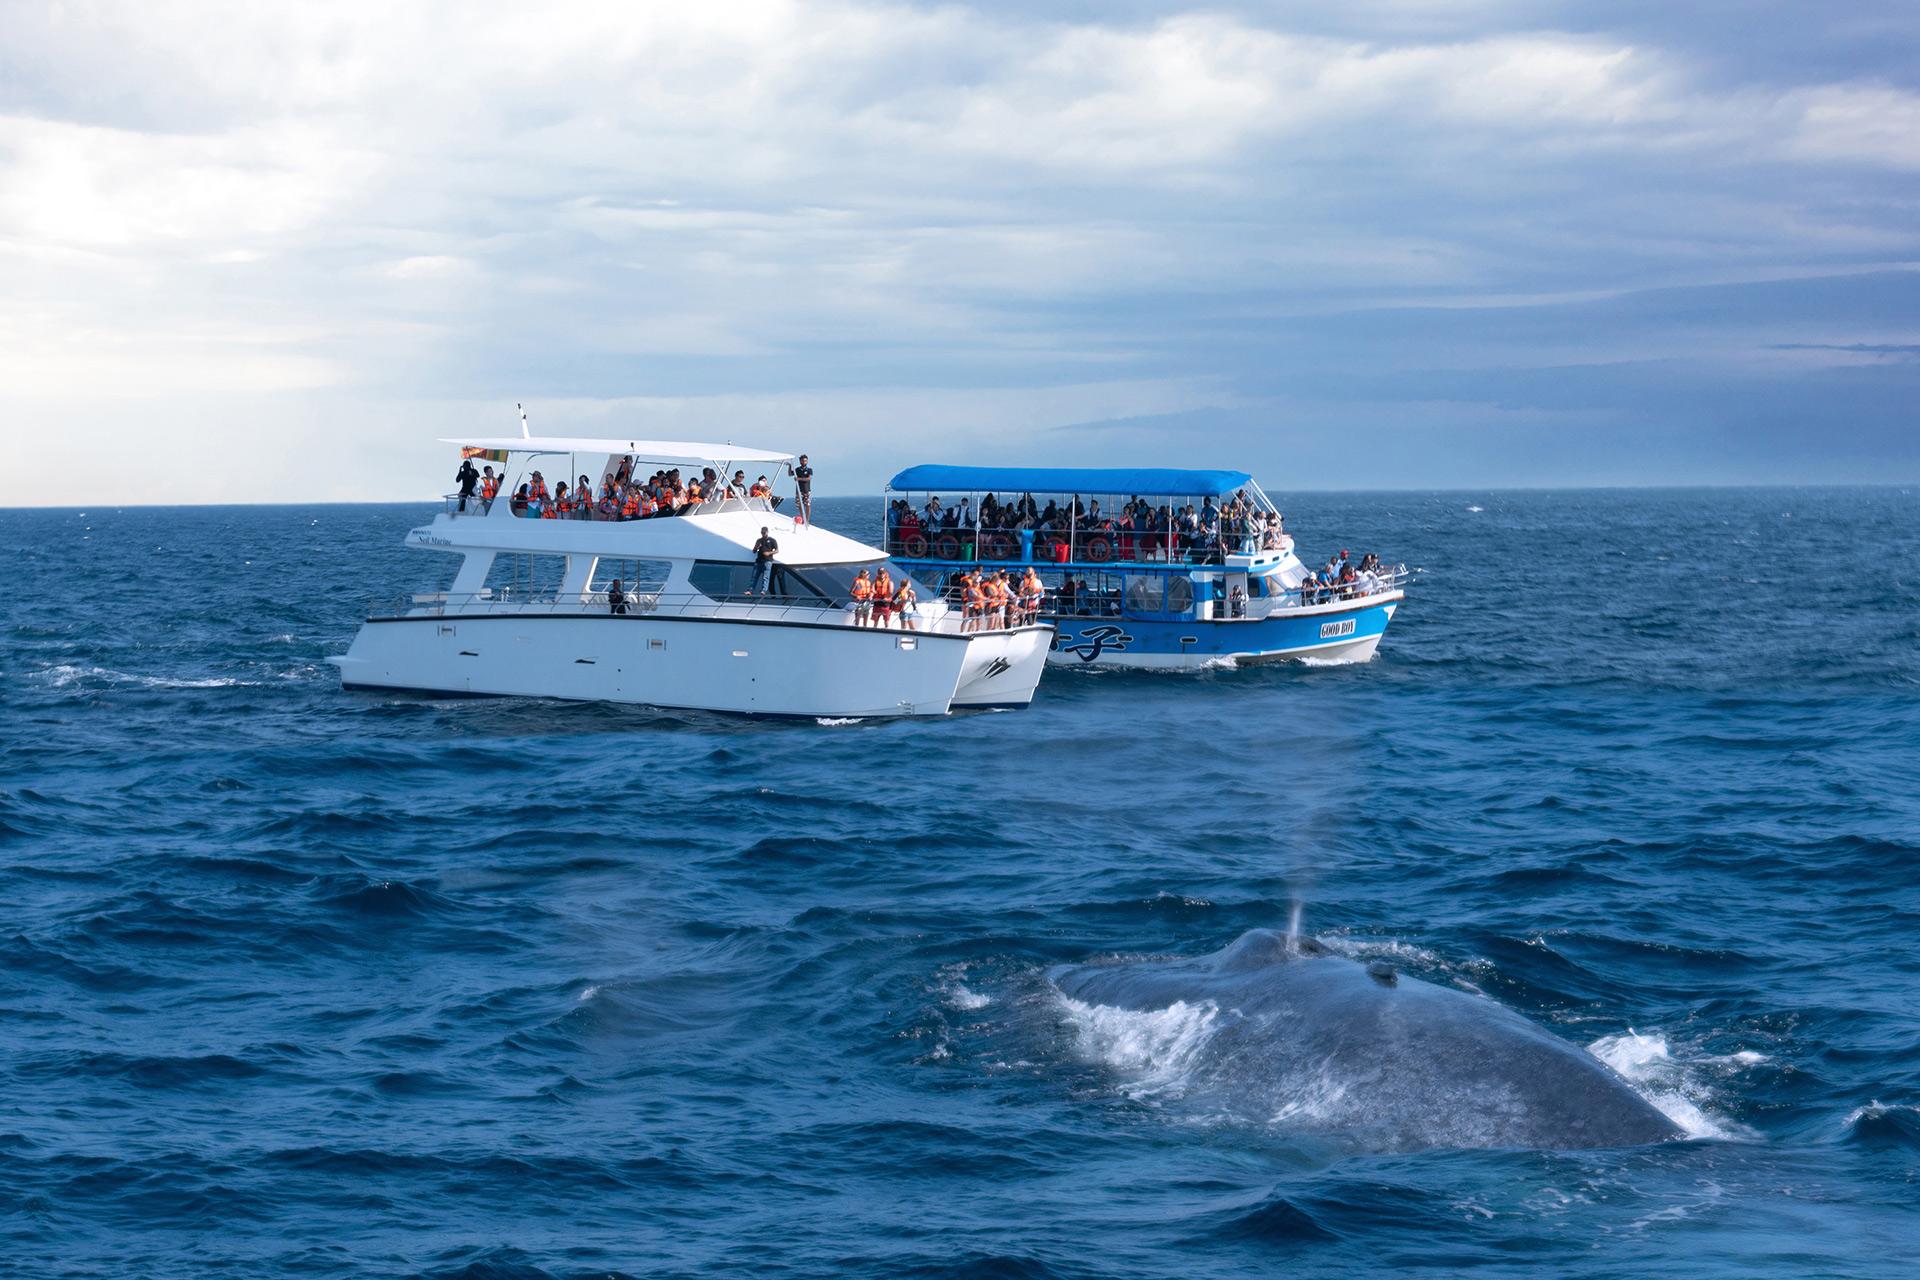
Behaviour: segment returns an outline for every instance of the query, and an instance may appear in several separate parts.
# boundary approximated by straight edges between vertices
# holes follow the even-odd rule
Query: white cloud
[[[391,4],[263,5],[174,0],[166,5],[82,3],[9,13],[6,111],[0,121],[0,369],[45,398],[251,396],[339,387],[342,395],[444,405],[506,385],[612,399],[623,391],[743,381],[819,405],[860,406],[861,387],[915,384],[926,413],[983,442],[1002,424],[1182,411],[1222,391],[1186,326],[1203,298],[1231,346],[1233,315],[1354,311],[1385,300],[1587,295],[1677,279],[1777,275],[1920,258],[1920,235],[1898,206],[1854,199],[1850,179],[1920,166],[1920,97],[1883,82],[1756,85],[1708,78],[1682,54],[1629,36],[1527,29],[1531,9],[1497,0],[1310,6],[1296,30],[1222,12],[1058,22],[955,8],[765,0],[720,6]]]

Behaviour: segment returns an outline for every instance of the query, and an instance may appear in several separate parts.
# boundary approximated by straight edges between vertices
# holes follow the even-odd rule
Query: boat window
[[[863,569],[872,574],[884,566],[897,589],[902,580],[911,576],[902,566],[891,561],[877,561],[836,564],[821,564],[792,567],[787,572],[803,581],[814,594],[836,602],[844,602],[851,598],[851,585],[856,575]],[[915,591],[923,601],[935,598],[935,593],[923,582],[915,578]]]
[[[1194,592],[1191,580],[1183,576],[1169,578],[1168,585],[1166,607],[1168,612],[1183,613],[1191,609],[1193,605]]]
[[[1125,594],[1127,608],[1130,613],[1159,613],[1163,607],[1165,577],[1153,575],[1132,576],[1128,581]]]
[[[695,562],[689,574],[689,584],[696,590],[714,599],[725,599],[751,596],[755,569],[751,562],[726,562],[701,560]],[[827,608],[846,596],[833,597],[791,567],[775,563],[771,574],[767,598],[797,604],[814,604]]]
[[[567,557],[563,555],[540,555],[501,553],[495,556],[483,586],[496,596],[535,597],[552,595],[560,589],[565,577]]]
[[[591,579],[591,591],[605,591],[613,580],[618,579],[627,591],[656,592],[663,588],[670,574],[671,564],[666,561],[627,559],[612,557],[598,557]]]

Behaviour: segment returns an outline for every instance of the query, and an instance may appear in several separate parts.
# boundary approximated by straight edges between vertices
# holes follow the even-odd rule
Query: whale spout
[[[1204,1012],[1206,1027],[1184,1039],[1177,1086],[1215,1112],[1310,1133],[1359,1149],[1386,1152],[1442,1147],[1572,1149],[1640,1145],[1681,1137],[1679,1128],[1599,1059],[1492,1000],[1337,956],[1312,938],[1254,929],[1219,951],[1198,957],[1062,966],[1048,974],[1073,1016],[1090,1028],[1107,1029],[1131,1015],[1150,1021],[1174,1010]]]

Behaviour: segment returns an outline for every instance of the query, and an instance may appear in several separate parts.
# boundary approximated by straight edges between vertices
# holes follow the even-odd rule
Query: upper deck
[[[749,559],[763,528],[780,542],[780,560],[793,564],[839,564],[882,559],[878,549],[808,523],[798,494],[783,495],[794,455],[725,443],[578,437],[458,437],[444,442],[460,446],[462,463],[472,463],[481,477],[472,493],[448,492],[433,523],[410,531],[408,544],[432,549],[643,558],[672,561]]]
[[[1278,511],[1245,471],[1153,468],[1014,468],[923,465],[904,469],[890,480],[883,536],[886,550],[905,559],[956,565],[990,562],[1034,565],[1058,569],[1108,568],[1118,564],[1163,566],[1230,565],[1243,568],[1280,563],[1293,548]]]

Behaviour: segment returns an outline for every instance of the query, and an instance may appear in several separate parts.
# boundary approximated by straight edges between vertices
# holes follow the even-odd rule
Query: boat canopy
[[[785,463],[795,455],[723,443],[571,437],[502,436],[498,437],[466,437],[445,439],[441,442],[472,448],[513,453],[633,455],[635,459],[672,467],[706,466],[721,463]]]
[[[1030,493],[1034,492],[1161,496],[1221,497],[1231,494],[1251,483],[1251,475],[1240,471],[1155,468],[1069,468],[981,467],[923,464],[898,472],[888,484],[891,491]]]

